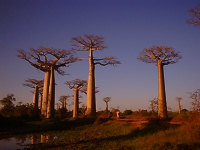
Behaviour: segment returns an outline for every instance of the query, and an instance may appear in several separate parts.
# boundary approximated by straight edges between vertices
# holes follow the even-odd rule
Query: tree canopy
[[[80,36],[72,38],[72,46],[73,46],[75,50],[80,51],[91,51],[104,50],[102,49],[106,48],[108,47],[104,45],[104,37],[102,36],[95,35],[91,34],[87,34],[89,35]],[[120,61],[117,61],[117,58],[112,56],[108,57],[102,58],[93,58],[93,64],[95,65],[99,65],[103,66],[110,65],[120,64]],[[77,58],[80,60],[90,60],[87,58]]]
[[[141,61],[148,63],[157,63],[159,61],[164,65],[173,64],[179,61],[180,58],[181,60],[181,55],[180,57],[179,52],[175,52],[177,51],[172,47],[164,46],[152,46],[152,47],[148,49],[146,48],[141,52],[138,58]]]
[[[62,75],[65,73],[64,71],[60,69],[60,67],[64,67],[71,63],[75,62],[77,59],[73,57],[73,55],[72,54],[76,52],[72,50],[58,49],[41,47],[36,49],[32,48],[31,47],[29,52],[27,52],[23,50],[18,50],[18,54],[17,57],[26,61],[36,68],[44,72],[50,70],[50,67],[53,66],[56,71],[60,74]]]
[[[194,8],[189,10],[190,15],[192,18],[186,22],[189,24],[193,24],[196,25],[200,27],[200,4],[199,4]]]
[[[74,88],[77,89],[75,88],[79,89],[87,85],[87,81],[86,80],[74,79],[76,80],[68,81],[65,83],[70,89]]]
[[[15,99],[14,94],[8,94],[7,96],[0,100],[0,103],[3,107],[3,109],[12,109],[14,107],[14,103],[12,102],[16,101],[16,97]]]

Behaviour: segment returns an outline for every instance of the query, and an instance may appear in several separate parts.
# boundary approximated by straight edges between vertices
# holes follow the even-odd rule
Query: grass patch
[[[67,119],[63,120],[48,120],[29,122],[27,123],[27,127],[33,127],[32,132],[36,128],[37,133],[31,135],[34,142],[30,146],[29,144],[30,149],[58,149],[62,150],[67,149],[98,149],[96,150],[106,149],[125,150],[123,149],[150,150],[159,150],[161,149],[166,150],[170,149],[171,150],[196,150],[200,149],[200,114],[191,114],[183,115],[181,114],[172,119],[172,121],[180,121],[184,123],[179,125],[175,124],[170,124],[167,120],[150,119],[148,123],[140,126],[135,125],[128,121],[123,120],[113,120],[105,118],[97,119],[96,121],[84,119],[74,120]],[[21,129],[25,129],[24,127]]]

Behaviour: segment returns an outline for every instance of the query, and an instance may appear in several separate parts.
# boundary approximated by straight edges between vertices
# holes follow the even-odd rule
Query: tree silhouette
[[[61,102],[62,108],[62,109],[66,109],[67,101],[71,96],[70,95],[66,95],[64,96],[60,96],[59,101]]]
[[[158,100],[159,99],[155,98],[151,100],[150,101],[150,109],[152,113],[156,113],[158,108]]]
[[[190,98],[193,99],[192,105],[193,107],[193,111],[200,112],[200,89],[196,90],[195,92],[191,93],[190,94]]]
[[[74,79],[76,80],[69,81],[65,83],[70,89],[74,89],[74,98],[73,113],[73,118],[77,118],[78,117],[79,105],[79,90],[87,84],[87,81],[86,80]]]
[[[182,99],[182,97],[176,97],[176,99],[178,103],[178,107],[179,115],[181,112],[181,103],[180,103]]]
[[[106,112],[108,112],[108,104],[111,100],[111,97],[106,97],[104,98],[103,99],[103,100],[106,104]]]
[[[42,87],[43,89],[43,80],[29,79],[27,79],[23,85],[31,88],[34,88],[33,98],[33,102],[32,103],[34,108],[38,108],[39,95],[41,92]],[[39,100],[42,101],[42,99]]]
[[[16,97],[15,99],[14,94],[7,94],[7,96],[0,100],[0,104],[4,107],[2,108],[7,108],[5,109],[9,108],[7,109],[14,108],[14,106],[13,102],[16,101]]]
[[[189,10],[190,15],[192,18],[186,22],[189,24],[193,24],[196,25],[200,27],[200,4],[199,4],[194,8]]]
[[[58,49],[41,47],[37,49],[35,49],[31,48],[29,52],[25,52],[24,50],[18,50],[18,57],[26,61],[34,67],[44,72],[45,72],[44,82],[43,91],[43,97],[41,113],[45,118],[52,118],[54,114],[55,96],[55,78],[54,71],[57,71],[59,74],[64,75],[64,71],[60,69],[62,68],[60,67],[68,67],[70,63],[72,63],[76,61],[76,60],[72,55],[74,51],[69,51],[62,49]]]
[[[147,49],[145,48],[140,54],[138,58],[141,61],[148,63],[156,63],[158,70],[158,117],[162,119],[168,118],[167,117],[167,110],[166,97],[165,90],[164,73],[163,66],[165,65],[172,64],[176,63],[181,57],[179,54],[179,52],[176,52],[173,47],[161,46],[152,46],[151,48]]]
[[[102,66],[120,64],[120,62],[114,57],[96,58],[94,58],[93,54],[95,51],[102,50],[107,47],[104,44],[104,39],[102,36],[92,35],[94,34],[90,34],[88,35],[80,36],[72,38],[72,47],[73,45],[75,49],[79,51],[88,51],[89,53],[89,58],[84,59],[83,57],[82,59],[80,58],[79,60],[88,60],[89,62],[89,73],[88,77],[87,96],[87,101],[86,105],[87,109],[86,111],[86,115],[90,117],[95,117],[96,115],[96,106],[95,87],[95,65],[100,65]]]

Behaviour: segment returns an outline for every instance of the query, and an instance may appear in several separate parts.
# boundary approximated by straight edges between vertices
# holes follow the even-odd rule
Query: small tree
[[[190,15],[192,18],[186,22],[189,24],[193,24],[196,25],[200,27],[200,4],[199,4],[194,8],[189,10]]]
[[[150,101],[150,107],[149,107],[152,113],[156,113],[158,109],[158,100],[159,99],[155,98],[151,100]]]
[[[178,111],[180,115],[181,112],[181,103],[182,97],[176,97],[176,99],[178,103]]]
[[[14,94],[8,94],[7,96],[0,100],[0,104],[4,107],[1,108],[2,115],[3,114],[6,116],[10,116],[10,113],[13,111],[14,107],[14,103],[12,102],[16,101],[16,97],[15,99]]]
[[[34,88],[33,101],[32,103],[34,108],[38,108],[39,95],[41,92],[42,87],[43,89],[43,80],[29,79],[27,79],[23,85],[31,88]],[[42,101],[42,99],[39,100]]]
[[[111,100],[111,97],[106,97],[104,98],[103,99],[103,100],[106,104],[106,112],[108,112],[108,104]]]
[[[167,117],[167,112],[166,95],[165,90],[164,73],[163,66],[176,63],[181,58],[178,51],[177,53],[173,47],[161,46],[152,46],[151,48],[147,49],[145,48],[140,54],[138,58],[141,61],[148,63],[156,63],[158,70],[158,117],[162,119],[168,118]]]
[[[70,89],[74,89],[74,97],[73,112],[73,118],[77,118],[78,117],[79,105],[79,90],[87,84],[87,81],[86,80],[74,79],[76,80],[69,81],[65,83]]]
[[[193,111],[198,112],[200,111],[200,89],[196,90],[195,92],[191,93],[190,94],[190,98],[194,101],[192,102],[193,110]]]
[[[121,64],[120,63],[115,57],[96,58],[94,58],[93,54],[95,51],[102,50],[107,47],[104,44],[104,38],[101,36],[94,35],[90,34],[92,35],[86,35],[72,38],[73,45],[75,48],[76,49],[80,51],[85,51],[89,52],[89,58],[79,60],[88,60],[89,62],[89,73],[88,77],[87,96],[86,108],[87,107],[86,115],[90,117],[95,117],[96,115],[96,106],[95,87],[95,66],[98,65],[104,66],[109,65]]]

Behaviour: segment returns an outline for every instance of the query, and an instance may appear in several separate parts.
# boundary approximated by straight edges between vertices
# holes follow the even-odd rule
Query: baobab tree
[[[111,97],[106,97],[104,98],[103,99],[103,100],[106,104],[106,112],[108,112],[108,104],[111,100]]]
[[[60,96],[59,100],[61,103],[62,109],[66,109],[67,101],[68,99],[72,97],[73,96],[67,95],[63,95],[65,96]]]
[[[74,97],[73,112],[73,118],[77,118],[78,117],[79,105],[79,90],[87,84],[87,81],[86,80],[74,79],[76,80],[68,81],[65,83],[70,89],[74,89]]]
[[[69,51],[62,49],[58,49],[41,47],[37,49],[35,49],[31,48],[29,52],[27,52],[23,50],[18,50],[18,57],[26,61],[30,64],[37,69],[42,71],[45,73],[43,91],[43,97],[41,113],[45,118],[52,118],[54,114],[55,96],[55,78],[54,71],[57,71],[59,74],[64,75],[64,71],[60,69],[62,68],[60,67],[68,67],[70,63],[72,63],[76,61],[76,59],[71,55],[75,52],[73,51]]]
[[[147,63],[156,63],[158,70],[158,117],[161,119],[165,119],[168,117],[167,114],[166,94],[165,91],[164,73],[163,66],[176,63],[181,57],[178,51],[177,53],[173,47],[161,46],[152,46],[151,48],[147,49],[145,48],[140,54],[138,58],[139,60],[144,62]]]
[[[176,99],[178,103],[178,109],[180,115],[181,112],[181,103],[182,97],[176,97]]]
[[[189,24],[192,24],[200,27],[200,4],[199,4],[194,8],[189,10],[190,15],[192,18],[186,22]]]
[[[115,57],[95,58],[93,54],[94,54],[95,51],[102,50],[107,47],[104,44],[104,37],[91,34],[89,35],[80,36],[72,38],[72,45],[74,48],[75,49],[79,51],[85,51],[89,52],[89,58],[83,59],[85,58],[79,58],[79,60],[88,60],[89,62],[89,73],[88,77],[87,94],[87,100],[86,105],[87,109],[86,111],[86,115],[90,117],[95,117],[96,115],[96,106],[95,87],[95,66],[98,65],[104,66],[109,65],[121,64],[120,63],[116,57]]]
[[[41,90],[43,87],[43,80],[29,79],[27,79],[23,85],[31,88],[34,88],[33,98],[33,102],[32,103],[34,108],[38,108],[39,95],[41,91]],[[42,101],[42,99],[39,100]]]

